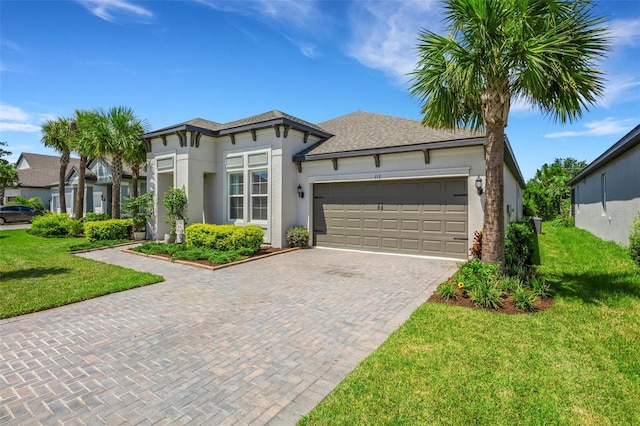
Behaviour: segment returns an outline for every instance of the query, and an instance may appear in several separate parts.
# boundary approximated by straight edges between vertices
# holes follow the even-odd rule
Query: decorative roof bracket
[[[166,146],[167,144],[167,142],[166,135],[162,135],[161,137],[162,139],[163,145]]]
[[[288,133],[291,127],[292,126],[287,125],[283,126],[284,128],[284,138],[287,138],[288,137]]]
[[[202,134],[200,132],[192,131],[190,133],[190,143],[191,147],[194,147],[194,145],[197,149],[199,146],[200,138]]]
[[[307,131],[304,132],[303,143],[307,143],[308,139],[310,133]]]
[[[235,145],[236,141],[235,140],[235,134],[231,133],[230,132],[229,136],[232,144]]]
[[[430,162],[430,158],[429,149],[424,149],[426,150],[423,150],[425,164],[429,164]]]
[[[338,159],[336,158],[331,158],[331,160],[333,164],[333,168],[334,170],[338,170]]]
[[[277,138],[280,138],[280,126],[276,125],[274,125],[275,134]]]
[[[379,168],[380,166],[380,155],[378,154],[373,154],[375,164],[376,168]]]
[[[298,161],[295,162],[295,163],[298,173],[301,173],[302,171],[302,162]]]
[[[179,146],[181,147],[185,147],[187,146],[186,137],[186,131],[182,130],[180,131],[176,131],[176,134],[179,140]]]
[[[251,135],[252,135],[252,139],[254,142],[257,141],[257,137],[256,130],[254,129],[250,129]]]

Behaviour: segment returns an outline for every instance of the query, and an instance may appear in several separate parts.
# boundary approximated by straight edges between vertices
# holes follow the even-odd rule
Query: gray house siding
[[[615,241],[624,245],[628,245],[628,237],[634,218],[640,209],[640,146],[636,140],[634,146],[621,144],[625,151],[609,160],[600,162],[599,166],[589,169],[591,165],[571,182],[573,194],[573,209],[577,227],[584,229],[605,240]]]

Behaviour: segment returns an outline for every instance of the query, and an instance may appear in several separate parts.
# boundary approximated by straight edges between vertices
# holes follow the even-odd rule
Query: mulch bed
[[[478,307],[467,297],[460,297],[456,300],[453,299],[447,300],[443,298],[436,293],[434,293],[428,300],[428,302],[437,303],[441,303],[451,305],[484,310],[510,315],[517,314],[529,314],[545,310],[551,307],[553,303],[553,298],[538,299],[533,312],[523,311],[515,307],[514,301],[511,297],[503,299],[503,303],[501,307],[496,310],[492,310]]]

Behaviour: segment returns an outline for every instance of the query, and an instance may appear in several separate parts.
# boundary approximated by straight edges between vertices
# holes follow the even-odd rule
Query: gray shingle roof
[[[22,153],[19,159],[25,159],[31,168],[17,170],[18,176],[19,186],[24,187],[49,187],[57,184],[59,179],[60,157],[48,155],[28,153]],[[74,167],[79,168],[80,162],[79,158],[71,158],[67,171]],[[91,171],[87,168],[86,173],[87,177],[95,177]]]
[[[420,121],[361,111],[357,111],[319,124],[320,127],[333,136],[315,146],[306,153],[307,156],[381,148],[415,145],[420,144],[480,138],[485,136],[484,132],[474,132],[466,129],[462,129],[454,131],[425,128]]]
[[[275,120],[286,120],[317,131],[322,133],[326,132],[322,128],[315,124],[306,121],[278,110],[272,110],[267,112],[249,117],[223,124],[219,130],[231,130],[239,127],[250,126]]]

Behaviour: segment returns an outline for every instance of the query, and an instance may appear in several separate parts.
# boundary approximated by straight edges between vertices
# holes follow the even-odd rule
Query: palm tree
[[[59,192],[59,202],[61,213],[66,213],[65,184],[66,171],[70,160],[70,156],[72,148],[72,144],[76,133],[76,125],[73,119],[59,117],[54,120],[47,120],[42,126],[42,136],[41,140],[45,147],[52,148],[60,154],[60,164],[58,188]]]
[[[147,152],[143,141],[139,139],[138,143],[130,147],[130,149],[126,151],[123,157],[123,161],[130,166],[132,173],[132,197],[138,197],[138,182],[140,174],[140,171],[146,163],[146,156]]]
[[[146,123],[138,119],[131,108],[119,106],[105,111],[99,111],[97,150],[99,154],[111,157],[112,188],[112,218],[120,218],[120,201],[123,158],[126,152],[132,149],[135,145],[139,143],[141,135],[145,132]]]
[[[486,166],[486,190],[482,260],[504,267],[504,187],[503,168],[505,140],[504,134],[512,100],[520,99],[562,123],[575,121],[603,93],[603,73],[595,68],[594,62],[603,58],[609,48],[609,41],[603,18],[593,16],[591,2],[584,0],[450,0],[445,3],[445,21],[449,36],[443,37],[427,30],[420,31],[418,47],[419,59],[416,70],[412,74],[411,94],[420,99],[424,125],[437,128],[451,128],[468,127],[486,132],[485,162]]]
[[[98,113],[93,110],[75,110],[75,120],[77,127],[77,136],[74,140],[73,145],[73,151],[79,155],[80,159],[78,183],[78,189],[76,193],[75,206],[75,218],[82,218],[84,215],[85,174],[88,158],[97,156],[98,138]]]

